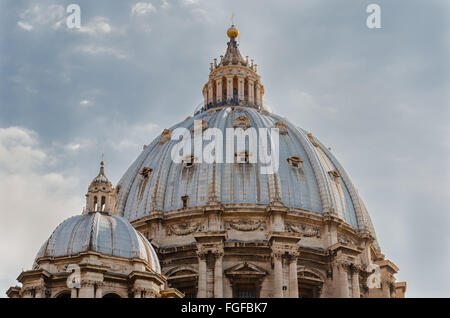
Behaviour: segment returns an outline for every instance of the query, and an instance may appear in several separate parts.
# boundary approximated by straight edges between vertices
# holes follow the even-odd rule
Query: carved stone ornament
[[[257,220],[241,219],[243,220],[235,221],[229,221],[225,223],[226,227],[228,230],[232,228],[233,229],[241,231],[254,231],[259,229],[262,231],[265,229],[266,225],[265,221],[261,220]]]
[[[96,286],[98,282],[93,280],[82,280],[80,285],[82,288],[85,287],[92,287]]]
[[[300,234],[305,237],[315,237],[320,238],[321,233],[320,228],[307,227],[306,225],[302,224],[301,225],[297,225],[290,223],[288,223],[285,225],[288,232],[291,232]]]
[[[199,258],[205,260],[209,252],[208,248],[207,250],[203,245],[197,245],[197,249],[196,253]]]
[[[160,144],[164,144],[167,141],[171,139],[171,131],[167,129],[164,129],[160,137]]]
[[[234,128],[243,128],[241,129],[245,130],[250,127],[250,123],[248,118],[244,116],[240,116],[234,120]]]
[[[339,269],[346,270],[350,270],[352,267],[354,263],[349,259],[347,258],[339,258],[341,259],[337,259],[333,262]]]
[[[282,122],[278,121],[279,122],[276,122],[274,126],[279,129],[279,134],[284,135],[288,134],[287,126]]]
[[[173,225],[169,225],[167,228],[167,235],[172,235],[183,236],[188,235],[201,230],[201,223],[192,223],[184,222],[182,223]]]
[[[338,242],[342,244],[348,245],[352,245],[356,246],[358,245],[355,241],[348,237],[344,235],[338,235]]]
[[[224,252],[223,245],[219,246],[218,246],[213,249],[212,252],[216,258],[219,258],[224,256]]]
[[[315,140],[312,134],[310,133],[308,133],[307,136],[310,141],[315,147],[319,147],[319,145]]]

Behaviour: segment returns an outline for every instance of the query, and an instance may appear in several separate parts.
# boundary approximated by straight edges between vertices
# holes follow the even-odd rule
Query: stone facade
[[[328,215],[324,217],[299,213],[292,211],[280,204],[274,203],[266,207],[226,207],[214,203],[210,205],[162,216],[146,218],[132,223],[135,228],[147,235],[157,249],[163,271],[166,275],[170,286],[178,289],[190,297],[343,297],[403,297],[407,283],[396,283],[394,275],[399,269],[384,257],[373,245],[374,238],[370,235],[356,230],[338,218]],[[379,266],[379,286],[371,287],[369,280],[377,275],[377,270],[370,270],[375,265]],[[175,232],[171,229],[179,227],[187,231]]]

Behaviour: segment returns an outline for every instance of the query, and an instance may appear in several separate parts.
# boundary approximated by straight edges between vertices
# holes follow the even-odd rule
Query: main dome
[[[347,173],[328,148],[306,131],[297,127],[283,117],[250,107],[228,107],[224,106],[202,112],[170,128],[145,148],[118,183],[120,189],[116,206],[118,213],[131,221],[139,220],[155,212],[167,212],[189,208],[200,208],[207,205],[212,196],[221,204],[227,206],[266,205],[273,201],[279,201],[294,212],[320,215],[327,213],[333,213],[356,229],[369,231],[376,236],[367,211]],[[259,163],[242,164],[238,163],[196,163],[188,170],[180,163],[174,163],[171,158],[171,151],[178,141],[169,140],[162,142],[164,135],[177,128],[184,127],[193,132],[195,120],[201,120],[209,128],[217,128],[224,132],[228,128],[235,128],[235,121],[244,119],[252,128],[279,128],[279,169],[274,175],[264,175],[259,173]],[[293,167],[289,162],[290,157],[301,158],[301,168]],[[140,172],[149,168],[151,172],[144,181]],[[181,197],[189,198],[185,203]],[[203,142],[204,147],[208,142]]]
[[[149,264],[152,270],[157,273],[161,273],[160,265],[156,254],[153,248],[146,238],[140,233],[134,229],[128,221],[122,217],[102,212],[91,212],[71,217],[62,222],[54,231],[49,238],[42,246],[35,259],[35,268],[41,258],[54,258],[78,255],[83,252],[97,252],[109,256],[131,259],[135,258],[143,260]]]

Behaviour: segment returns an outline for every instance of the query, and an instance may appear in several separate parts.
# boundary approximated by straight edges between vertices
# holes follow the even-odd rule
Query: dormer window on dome
[[[248,118],[244,116],[240,116],[234,120],[234,128],[241,128],[245,130],[249,128],[251,126]]]
[[[336,170],[332,170],[328,172],[330,176],[337,179],[337,178],[341,177],[340,173]]]
[[[302,167],[303,159],[301,157],[297,156],[291,156],[287,158],[287,160],[290,166],[296,168],[300,168]]]
[[[161,132],[160,140],[160,144],[162,144],[171,139],[171,131],[167,129],[164,129],[162,133]]]
[[[195,161],[195,156],[193,155],[188,155],[183,158],[182,163],[184,168],[190,168],[194,165]]]
[[[241,151],[236,153],[235,154],[235,162],[238,163],[242,164],[246,164],[250,162],[250,153],[247,151]]]
[[[287,126],[282,122],[279,121],[274,124],[275,128],[277,128],[279,130],[279,134],[281,135],[285,135],[288,134]]]
[[[148,178],[153,170],[152,168],[147,167],[143,167],[139,172],[140,175],[144,178]]]

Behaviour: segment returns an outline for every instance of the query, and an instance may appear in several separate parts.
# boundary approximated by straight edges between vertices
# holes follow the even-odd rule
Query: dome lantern
[[[100,163],[100,167],[98,175],[93,179],[88,188],[88,191],[86,195],[86,205],[84,213],[94,212],[98,211],[101,212],[105,212],[115,214],[115,192],[112,184],[106,176],[104,168],[104,163],[103,159]]]
[[[209,79],[203,88],[204,103],[202,108],[196,112],[196,114],[214,108],[228,106],[250,107],[258,110],[262,109],[263,102],[264,88],[261,82],[261,78],[257,72],[256,66],[253,59],[249,63],[249,56],[243,58],[238,47],[237,37],[239,36],[239,31],[232,20],[232,26],[226,30],[229,38],[225,55],[221,55],[219,61],[215,58],[210,65],[210,70]],[[234,12],[232,18],[234,21]]]

